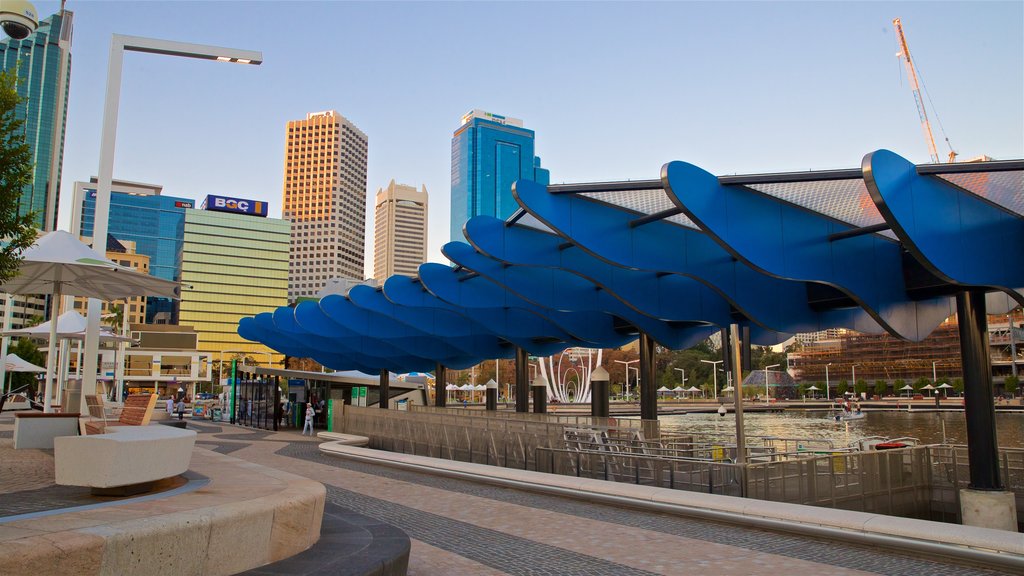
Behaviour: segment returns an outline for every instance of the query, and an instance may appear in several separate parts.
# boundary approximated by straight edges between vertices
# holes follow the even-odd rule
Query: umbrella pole
[[[60,281],[61,271],[58,269],[51,302],[51,321],[48,346],[47,369],[45,385],[44,408],[44,412],[48,413],[52,412],[52,403],[53,381],[55,375],[56,365],[56,343],[57,323],[61,298],[60,291]]]
[[[3,329],[4,333],[8,332],[11,328],[12,318],[12,310],[13,296],[5,293],[4,318]],[[0,378],[4,383],[4,387],[0,389],[0,393],[5,393],[10,388],[7,384],[7,379],[6,362],[0,368]],[[6,359],[8,353],[9,337],[5,335],[2,338],[2,344],[0,344],[0,358]]]

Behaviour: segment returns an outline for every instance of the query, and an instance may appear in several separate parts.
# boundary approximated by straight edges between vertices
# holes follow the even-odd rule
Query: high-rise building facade
[[[162,186],[116,180],[112,182],[109,213],[108,233],[118,240],[134,242],[137,253],[149,257],[149,271],[153,276],[172,281],[181,281],[182,249],[186,211],[196,206],[193,199],[161,195]],[[72,232],[81,236],[92,236],[95,213],[96,177],[89,182],[75,182],[72,219]],[[151,324],[177,324],[179,319],[179,303],[167,298],[148,297],[145,322]]]
[[[399,274],[410,276],[417,276],[418,266],[426,261],[428,196],[425,186],[418,192],[416,187],[398,184],[392,179],[388,186],[377,191],[375,199],[374,224],[374,277],[378,282],[382,282],[392,275]]]
[[[239,353],[247,354],[262,366],[270,359],[279,365],[283,357],[264,346],[244,339],[236,333],[240,318],[272,311],[288,303],[288,272],[290,227],[288,221],[258,217],[267,213],[265,204],[252,201],[209,195],[202,208],[186,211],[182,261],[182,290],[180,320],[182,324],[193,326],[198,335],[198,351],[209,353],[212,360],[228,359]]]
[[[454,133],[452,140],[451,183],[451,219],[450,240],[465,241],[461,228],[467,220],[476,215],[489,215],[504,219],[512,215],[518,207],[511,193],[511,186],[516,180],[525,179],[548,185],[550,178],[549,172],[541,167],[539,157],[534,156],[534,131],[524,128],[521,120],[474,109],[462,117],[461,125]]]
[[[287,133],[283,193],[283,218],[291,222],[290,261],[288,295],[290,301],[314,297],[329,278],[339,276],[362,279],[364,275],[368,138],[353,123],[334,110],[307,114],[306,119],[287,122]]]
[[[0,70],[17,70],[17,91],[22,100],[16,110],[16,117],[25,121],[26,142],[31,150],[34,166],[32,183],[22,194],[19,205],[19,214],[35,213],[35,226],[43,231],[56,230],[65,133],[70,72],[73,12],[62,11],[41,21],[36,31],[23,40],[15,40],[6,37],[0,41]]]

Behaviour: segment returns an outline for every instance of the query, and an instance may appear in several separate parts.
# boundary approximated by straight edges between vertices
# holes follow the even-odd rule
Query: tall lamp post
[[[109,210],[122,71],[123,55],[125,51],[139,52],[233,63],[259,65],[263,61],[262,52],[114,34],[111,43],[101,136],[98,179],[96,189],[93,235],[93,246],[99,254],[104,254],[108,228]],[[86,330],[84,368],[80,399],[82,412],[86,412],[85,395],[94,393],[96,385],[98,342],[101,301],[97,299],[89,299],[87,317],[88,321]]]
[[[724,362],[724,360],[712,361],[701,359],[700,362],[710,364],[712,365],[713,378],[714,398],[717,401],[717,394],[718,390],[717,385],[717,365]]]
[[[624,394],[626,398],[628,398],[629,384],[629,371],[630,367],[629,365],[634,363],[639,362],[639,358],[634,360],[626,361],[614,360],[614,362],[619,363],[625,365],[625,370],[626,374],[625,383]]]
[[[855,394],[856,392],[856,382],[857,382],[855,374],[855,369],[858,365],[859,364],[854,364],[852,365],[851,366],[851,383],[850,385],[854,392]]]
[[[937,374],[936,367],[939,362],[938,361],[934,361],[932,362],[933,374],[933,379],[932,381],[933,385],[937,384]]]
[[[765,400],[767,405],[769,402],[769,382],[768,373],[770,369],[779,367],[781,364],[776,364],[774,365],[766,366],[764,370],[765,374],[766,398]]]
[[[825,367],[826,377],[826,383],[825,381],[826,389],[826,396],[827,400],[830,400],[830,396],[829,375],[829,367],[833,363],[827,363]]]

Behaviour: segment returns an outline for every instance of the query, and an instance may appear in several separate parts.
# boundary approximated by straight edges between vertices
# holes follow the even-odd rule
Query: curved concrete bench
[[[335,442],[341,445],[354,446],[369,446],[369,438],[364,436],[353,435],[334,432],[322,431],[317,434],[318,438],[327,441]]]
[[[54,458],[56,483],[62,485],[84,486],[92,488],[95,493],[115,489],[123,493],[141,492],[155,481],[179,475],[188,469],[197,434],[193,431],[158,425],[154,426],[110,426],[105,434],[82,436],[60,437],[54,439]]]

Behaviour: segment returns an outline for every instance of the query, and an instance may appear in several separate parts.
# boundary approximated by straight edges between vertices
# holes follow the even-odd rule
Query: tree
[[[124,318],[124,304],[111,304],[108,310],[108,313],[102,317],[102,321],[107,325],[118,330],[122,329],[122,325]]]
[[[860,395],[867,392],[867,382],[863,379],[858,379],[854,385],[854,389],[857,395]]]
[[[926,386],[931,384],[931,380],[926,377],[921,377],[914,381],[913,385],[915,392],[919,392]]]
[[[23,251],[32,245],[36,238],[35,213],[19,214],[21,196],[33,179],[33,165],[31,151],[26,142],[23,127],[25,121],[17,117],[16,108],[21,100],[16,91],[16,72],[12,69],[0,73],[0,235],[7,243],[0,245],[0,282],[5,282],[15,276],[20,265]]]
[[[1018,376],[1011,375],[1004,378],[1004,390],[1009,393],[1015,395],[1017,391],[1019,384],[1019,380]]]
[[[880,397],[884,395],[887,391],[888,385],[885,380],[876,380],[874,390],[875,394]]]
[[[907,385],[904,379],[895,380],[893,385],[895,394],[898,395],[902,394],[903,392],[901,389]]]
[[[964,391],[964,383],[962,378],[955,378],[951,384],[956,392],[962,395]]]
[[[840,380],[836,387],[837,395],[841,396],[845,394],[849,389],[849,383],[844,379]]]

